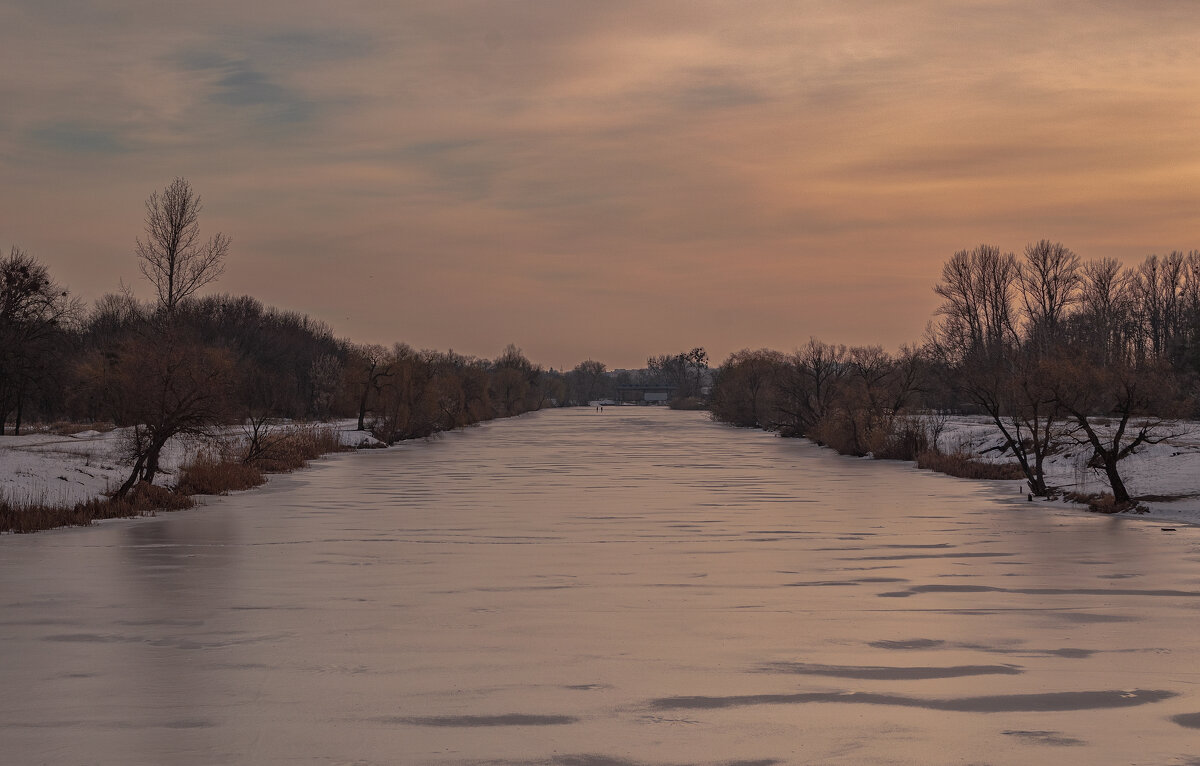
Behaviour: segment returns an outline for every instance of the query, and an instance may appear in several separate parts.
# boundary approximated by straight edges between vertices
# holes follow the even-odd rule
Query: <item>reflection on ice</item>
[[[1081,740],[1071,737],[1062,736],[1061,732],[1053,731],[1031,731],[1007,730],[1002,734],[1032,740],[1035,744],[1058,746],[1073,746],[1086,744]]]
[[[462,728],[467,727],[526,726],[546,726],[576,723],[580,719],[570,716],[525,714],[511,713],[500,715],[470,715],[419,717],[396,717],[374,719],[382,723],[396,723],[420,726]]]
[[[1011,665],[966,665],[943,667],[897,667],[875,666],[837,666],[795,662],[775,662],[763,665],[762,670],[768,672],[875,680],[912,680],[950,678],[985,675],[1015,675],[1023,672],[1022,668]]]
[[[1128,707],[1162,701],[1178,695],[1174,692],[1163,690],[1138,690],[1118,690],[999,695],[942,699],[924,699],[899,695],[859,692],[840,692],[744,695],[721,697],[671,697],[652,700],[649,704],[651,708],[661,710],[690,709],[711,709],[769,704],[838,703],[912,707],[943,711],[987,713],[1073,711]]]

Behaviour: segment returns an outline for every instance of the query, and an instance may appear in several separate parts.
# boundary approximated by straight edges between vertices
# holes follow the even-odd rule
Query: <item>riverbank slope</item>
[[[1200,423],[1193,421],[1176,421],[1161,429],[1168,437],[1158,444],[1146,445],[1120,462],[1121,475],[1130,493],[1147,512],[1129,514],[1177,523],[1200,524]],[[1013,462],[1013,456],[1004,450],[1004,439],[990,419],[982,416],[957,416],[949,418],[937,444],[942,452],[967,454],[980,461],[991,463]],[[1090,494],[1110,491],[1102,470],[1087,467],[1092,452],[1089,447],[1068,443],[1061,450],[1046,459],[1044,466],[1047,483],[1059,491]]]

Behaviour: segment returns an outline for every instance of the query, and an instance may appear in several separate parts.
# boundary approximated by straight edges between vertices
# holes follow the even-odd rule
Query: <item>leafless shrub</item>
[[[949,413],[944,410],[933,410],[921,416],[929,449],[935,452],[939,452],[941,439],[948,425]]]

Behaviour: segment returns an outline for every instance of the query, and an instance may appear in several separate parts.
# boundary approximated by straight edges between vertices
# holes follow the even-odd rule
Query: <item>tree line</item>
[[[766,349],[737,351],[711,372],[704,348],[651,357],[643,370],[608,371],[604,363],[588,359],[569,371],[544,370],[511,345],[493,360],[397,345],[357,344],[335,336],[327,325],[302,314],[269,307],[249,296],[196,294],[221,276],[232,241],[224,234],[200,237],[201,197],[179,177],[146,200],[145,230],[135,241],[136,262],[156,298],[144,303],[125,291],[106,295],[87,308],[52,278],[44,265],[16,246],[0,262],[0,435],[32,421],[108,422],[128,428],[126,456],[132,471],[118,494],[159,474],[161,449],[174,437],[204,435],[235,422],[246,427],[248,456],[267,449],[272,422],[357,417],[358,426],[388,444],[549,406],[616,399],[621,384],[660,385],[674,390],[674,406],[693,406],[705,398],[716,420],[812,438],[849,454],[912,459],[937,450],[945,412],[974,412],[989,416],[1034,494],[1050,494],[1043,468],[1046,458],[1071,443],[1090,449],[1091,465],[1105,474],[1117,503],[1130,501],[1118,467],[1123,457],[1170,435],[1169,419],[1196,415],[1196,383],[1200,376],[1200,251],[1152,255],[1128,268],[1113,259],[1086,261],[1060,243],[1040,240],[1018,255],[987,244],[953,253],[933,290],[942,300],[922,341],[889,354],[880,346],[847,347],[813,339],[792,354]]]
[[[1120,473],[1120,461],[1140,448],[1171,436],[1173,418],[1197,416],[1196,387],[1200,374],[1200,251],[1151,255],[1129,268],[1112,259],[1086,261],[1060,243],[1043,240],[1027,245],[1020,256],[988,244],[955,253],[944,265],[934,292],[943,299],[922,341],[891,355],[878,346],[848,348],[814,340],[790,355],[767,349],[733,353],[717,370],[710,406],[716,419],[737,425],[767,428],[788,436],[808,436],[849,454],[912,459],[938,447],[937,436],[946,421],[934,413],[984,413],[995,425],[1034,495],[1052,494],[1044,475],[1044,460],[1070,444],[1088,450],[1090,466],[1104,473],[1117,505],[1132,501]]]
[[[115,495],[120,498],[141,482],[151,482],[159,472],[162,449],[172,438],[210,435],[217,428],[240,423],[247,431],[246,459],[268,448],[271,423],[357,417],[359,426],[387,444],[537,409],[562,396],[565,376],[548,374],[513,345],[492,360],[395,344],[389,348],[337,338],[329,326],[302,314],[270,307],[250,296],[196,295],[221,275],[232,240],[222,233],[206,239],[200,236],[201,199],[186,179],[179,178],[146,200],[145,232],[135,240],[138,268],[154,290],[154,301],[140,302],[127,291],[105,295],[88,308],[52,279],[45,265],[16,246],[0,262],[0,433],[18,433],[30,421],[106,422],[128,429],[123,453],[132,471]]]

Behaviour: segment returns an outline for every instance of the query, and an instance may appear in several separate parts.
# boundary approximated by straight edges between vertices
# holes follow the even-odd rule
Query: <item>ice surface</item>
[[[140,764],[272,763],[654,765],[672,764],[1187,763],[1200,759],[1200,697],[1195,676],[1200,663],[1200,529],[1079,513],[1058,505],[1029,504],[1013,483],[960,481],[900,464],[840,457],[805,442],[712,424],[701,414],[637,408],[550,410],[392,449],[337,456],[252,491],[158,518],[106,522],[96,527],[0,538],[0,740],[4,762]]]

